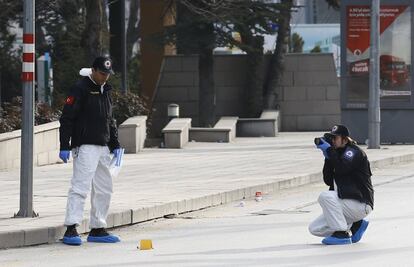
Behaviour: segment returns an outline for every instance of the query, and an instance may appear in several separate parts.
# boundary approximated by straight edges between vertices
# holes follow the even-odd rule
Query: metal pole
[[[127,65],[126,46],[126,42],[127,44],[126,37],[126,18],[125,11],[126,13],[125,4],[126,0],[121,0],[121,2],[122,8],[121,6],[122,12],[121,18],[122,20],[121,24],[122,30],[121,40],[122,46],[122,54],[121,58],[122,70],[122,90],[124,94],[126,94],[128,85],[127,84]]]
[[[369,71],[370,69],[369,84],[369,95],[368,118],[368,148],[373,149],[380,149],[380,94],[379,59],[379,26],[380,0],[372,0],[371,9],[370,49],[370,64]]]
[[[35,44],[34,39],[35,19],[34,12],[35,0],[25,0],[23,10],[24,14],[23,27],[23,61],[22,68],[23,98],[22,121],[21,148],[20,188],[20,209],[15,217],[33,217],[37,216],[33,210],[33,143],[34,121],[34,85],[33,81],[34,77],[34,72]]]
[[[1,69],[0,71],[0,109],[1,111],[2,99],[2,84]],[[0,110],[0,118],[2,117],[2,113]]]

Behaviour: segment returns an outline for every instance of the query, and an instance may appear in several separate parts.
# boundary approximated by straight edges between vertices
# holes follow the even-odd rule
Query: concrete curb
[[[267,194],[290,188],[301,186],[321,181],[322,172],[318,172],[310,174],[284,179],[268,183],[245,187],[225,192],[207,195],[190,199],[186,199],[143,208],[137,209],[129,209],[121,212],[117,212],[109,214],[107,220],[108,228],[119,227],[161,218],[166,215],[184,213],[198,210],[214,206],[230,203],[235,201],[254,197],[257,191]],[[0,233],[0,249],[54,243],[62,237],[66,229],[62,224],[54,226]],[[371,161],[371,168],[380,168],[392,165],[414,161],[414,153]],[[82,223],[78,228],[78,232],[83,234],[89,232],[89,219],[84,219]]]

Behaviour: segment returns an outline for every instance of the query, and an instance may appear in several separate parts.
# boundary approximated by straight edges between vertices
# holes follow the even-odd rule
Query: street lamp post
[[[370,72],[369,81],[369,94],[368,117],[368,148],[373,149],[380,149],[380,88],[379,65],[379,26],[380,0],[372,0],[371,9],[371,18],[370,41],[370,64],[369,68]]]
[[[23,105],[22,114],[21,149],[20,185],[20,208],[15,217],[36,217],[37,215],[33,209],[33,145],[34,123],[34,77],[35,67],[34,63],[35,55],[34,29],[35,19],[34,13],[35,0],[25,0],[23,10],[24,14],[23,25],[23,56],[22,73]]]

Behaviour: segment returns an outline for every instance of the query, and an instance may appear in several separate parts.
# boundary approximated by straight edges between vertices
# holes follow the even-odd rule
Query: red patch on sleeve
[[[73,105],[75,99],[74,96],[70,96],[66,98],[68,99],[65,100],[65,104],[69,105]]]

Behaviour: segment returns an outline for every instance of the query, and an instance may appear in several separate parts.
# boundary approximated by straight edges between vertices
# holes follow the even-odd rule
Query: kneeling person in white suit
[[[323,175],[325,183],[329,186],[329,191],[322,192],[317,200],[322,208],[323,214],[320,216],[309,225],[309,231],[314,235],[325,238],[321,242],[328,245],[347,244],[359,242],[368,226],[368,221],[363,219],[373,210],[374,199],[373,198],[374,193],[371,178],[372,174],[370,168],[370,164],[365,153],[356,144],[349,136],[349,130],[343,125],[335,125],[332,130],[317,142],[317,148],[321,149],[325,157],[325,161],[323,169]]]

